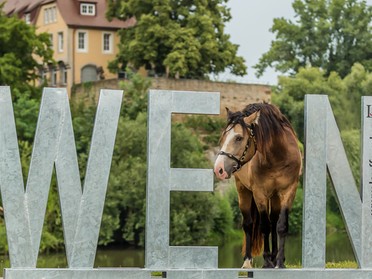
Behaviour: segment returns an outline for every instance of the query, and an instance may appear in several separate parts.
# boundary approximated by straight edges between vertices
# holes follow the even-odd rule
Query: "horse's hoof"
[[[265,260],[265,262],[263,266],[261,267],[264,268],[273,268],[276,266],[269,260]]]
[[[247,269],[251,269],[252,267],[252,260],[250,259],[246,259],[243,264],[242,268]]]
[[[276,268],[286,268],[286,265],[285,267],[284,263],[280,264],[279,264],[274,267]]]

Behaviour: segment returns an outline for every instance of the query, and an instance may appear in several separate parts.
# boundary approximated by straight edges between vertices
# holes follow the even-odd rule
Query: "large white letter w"
[[[66,89],[52,88],[45,88],[43,92],[26,189],[24,187],[11,97],[9,87],[0,87],[0,184],[8,239],[11,267],[36,267],[37,259],[52,173],[54,164],[56,169],[62,216],[67,257],[69,267],[93,268],[108,179],[122,98],[122,91],[112,90],[102,90],[97,110],[89,157],[83,191],[81,185],[70,110]]]

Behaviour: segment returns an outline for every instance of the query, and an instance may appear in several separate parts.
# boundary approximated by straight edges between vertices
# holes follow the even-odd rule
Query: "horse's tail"
[[[264,241],[264,239],[263,235],[260,230],[260,219],[259,212],[257,208],[256,204],[253,198],[252,197],[251,210],[251,214],[253,226],[252,228],[251,243],[251,252],[252,256],[257,256],[261,254],[262,249]],[[244,235],[243,240],[242,254],[245,256],[246,246],[246,238]]]

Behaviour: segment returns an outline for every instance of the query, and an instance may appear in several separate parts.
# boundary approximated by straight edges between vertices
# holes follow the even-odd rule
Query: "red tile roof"
[[[113,19],[110,23],[107,19],[105,15],[106,11],[106,0],[87,1],[71,0],[57,0],[57,4],[60,12],[66,23],[71,26],[87,27],[104,28],[127,28],[135,24],[135,20],[133,19],[126,21],[122,21],[117,19]],[[96,3],[96,15],[92,16],[80,15],[80,2],[89,3]]]
[[[37,7],[42,4],[45,0],[0,0],[0,2],[5,2],[4,11],[7,15],[18,13],[22,13],[30,11],[36,7]]]
[[[5,1],[4,12],[9,15],[14,13],[22,15],[25,13],[32,12],[36,9],[39,9],[42,5],[53,2],[56,2],[59,10],[64,20],[68,26],[73,27],[115,29],[128,28],[135,25],[136,22],[134,18],[124,21],[117,19],[113,19],[112,21],[108,21],[105,15],[106,11],[106,0],[83,0],[85,1],[77,0],[5,0]],[[94,16],[80,15],[80,2],[89,3],[96,3],[96,15]],[[4,0],[0,0],[1,4]]]

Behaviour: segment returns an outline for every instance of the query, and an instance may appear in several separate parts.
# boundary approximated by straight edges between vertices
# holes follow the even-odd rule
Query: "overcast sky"
[[[294,0],[229,0],[228,5],[231,9],[232,18],[230,22],[226,24],[226,33],[231,34],[231,42],[240,45],[238,54],[245,58],[248,69],[248,75],[242,78],[237,77],[227,74],[220,75],[220,79],[225,79],[235,80],[239,82],[250,83],[277,84],[277,73],[271,69],[266,70],[263,76],[258,79],[255,75],[255,70],[251,67],[256,64],[263,53],[269,50],[271,41],[276,37],[269,31],[273,24],[273,19],[281,17],[288,19],[294,19],[294,12],[291,5]],[[367,0],[368,5],[372,5],[372,0]]]

